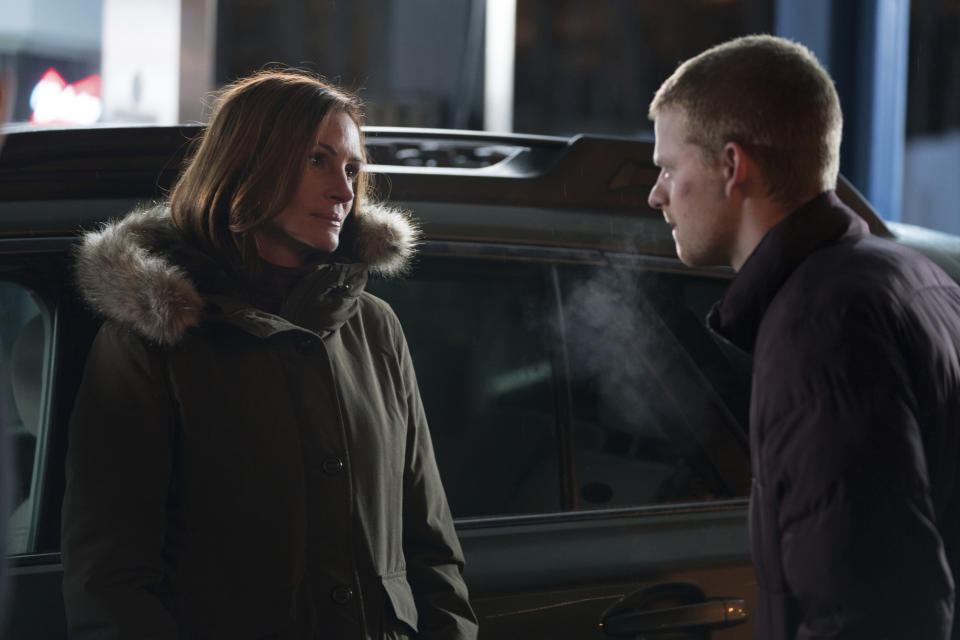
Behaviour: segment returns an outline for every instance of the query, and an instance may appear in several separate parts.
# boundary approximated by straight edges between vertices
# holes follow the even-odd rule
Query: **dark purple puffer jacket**
[[[960,468],[960,288],[938,267],[912,250],[869,234],[866,224],[828,191],[800,208],[768,232],[708,318],[710,327],[755,357],[750,422],[753,475],[750,515],[751,542],[758,581],[757,637],[766,640],[828,638],[912,639],[935,640],[960,637],[952,628],[955,576],[960,561],[960,495],[957,485]]]

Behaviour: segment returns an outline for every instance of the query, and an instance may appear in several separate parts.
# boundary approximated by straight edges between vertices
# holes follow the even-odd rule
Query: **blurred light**
[[[30,123],[37,125],[88,125],[98,122],[102,113],[102,83],[99,75],[92,75],[72,84],[66,82],[57,70],[50,68],[44,74],[30,94],[30,106],[32,110]]]
[[[484,115],[484,129],[491,131],[508,132],[513,131],[513,117],[516,17],[516,0],[486,0],[485,48]]]

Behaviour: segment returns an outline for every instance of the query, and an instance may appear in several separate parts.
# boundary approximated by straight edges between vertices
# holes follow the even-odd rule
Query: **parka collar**
[[[846,236],[861,236],[869,233],[867,223],[846,206],[831,189],[800,207],[772,228],[764,237],[744,264],[721,300],[714,305],[707,317],[707,325],[714,331],[747,353],[752,353],[761,321],[767,309],[781,287],[797,267],[813,252]]]
[[[366,265],[357,263],[332,263],[318,266],[316,270],[301,279],[286,298],[276,315],[252,306],[244,300],[229,295],[209,294],[205,296],[206,302],[206,320],[231,324],[260,338],[268,338],[276,334],[294,331],[307,331],[322,338],[337,330],[356,313],[361,295],[366,285],[368,271]]]
[[[262,338],[286,331],[309,331],[322,337],[337,329],[355,313],[370,271],[387,277],[401,275],[408,269],[421,235],[416,224],[405,212],[377,205],[369,206],[357,220],[351,243],[334,254],[334,262],[317,266],[317,270],[303,277],[288,295],[278,316],[254,308],[222,267],[212,257],[189,244],[173,225],[166,204],[133,211],[121,220],[104,225],[100,230],[85,234],[77,250],[76,272],[78,287],[87,304],[98,313],[131,328],[153,342],[169,346],[179,343],[189,329],[205,322],[226,322]]]

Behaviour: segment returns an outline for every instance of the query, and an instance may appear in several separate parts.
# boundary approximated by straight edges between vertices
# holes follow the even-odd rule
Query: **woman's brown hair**
[[[210,124],[194,142],[194,150],[170,196],[171,213],[175,226],[193,242],[222,262],[239,269],[250,268],[257,254],[252,232],[280,213],[298,188],[303,164],[315,142],[317,130],[327,116],[344,112],[361,128],[361,101],[355,96],[331,85],[309,72],[285,68],[261,71],[225,86],[215,96]],[[360,214],[367,195],[367,177],[362,169],[357,179],[356,194],[350,218]]]

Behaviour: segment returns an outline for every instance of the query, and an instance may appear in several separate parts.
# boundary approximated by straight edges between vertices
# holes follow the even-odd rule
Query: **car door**
[[[435,443],[438,461],[467,561],[466,576],[485,638],[573,638],[634,637],[646,629],[674,630],[677,638],[752,638],[749,616],[756,595],[744,521],[750,473],[744,428],[750,369],[741,354],[709,335],[701,321],[708,306],[724,292],[729,273],[687,270],[675,260],[556,247],[437,241],[428,243],[412,276],[401,281],[373,281],[368,288],[394,306],[407,334]],[[412,204],[428,215],[430,205]]]
[[[7,523],[8,581],[4,611],[6,638],[61,638],[67,636],[61,590],[62,569],[59,558],[60,501],[63,493],[63,453],[66,443],[66,421],[86,350],[96,325],[71,294],[68,259],[71,237],[9,237],[0,239],[0,418],[11,446],[6,479],[13,494],[13,510]]]

